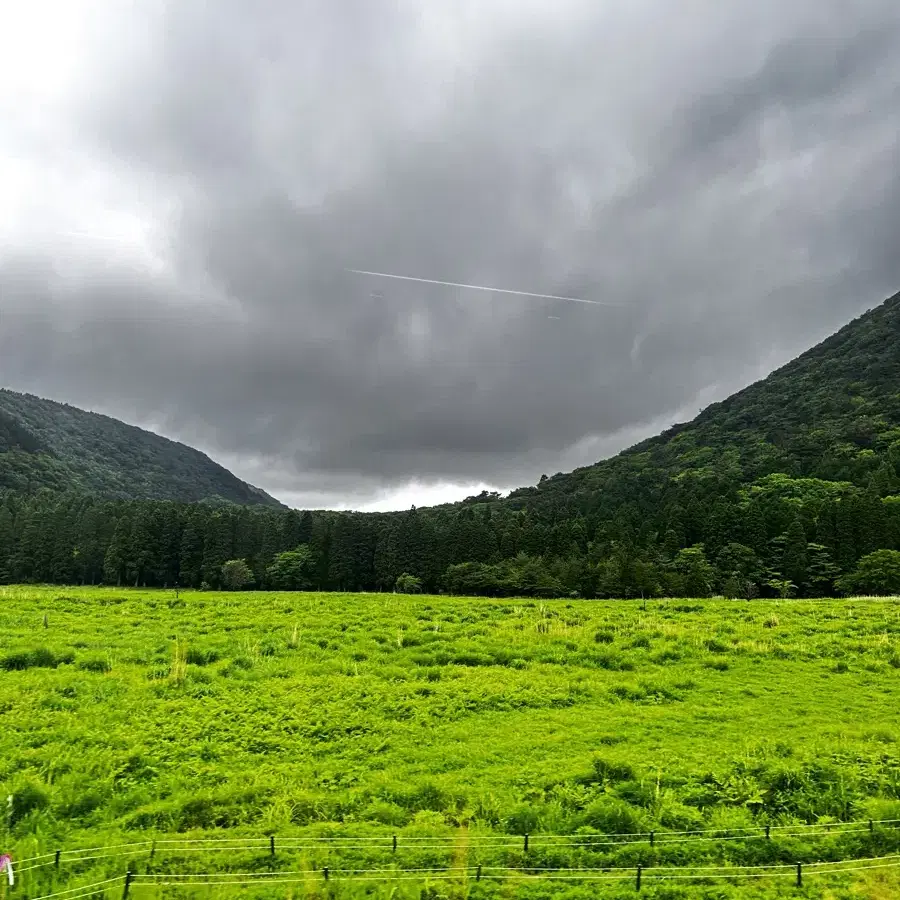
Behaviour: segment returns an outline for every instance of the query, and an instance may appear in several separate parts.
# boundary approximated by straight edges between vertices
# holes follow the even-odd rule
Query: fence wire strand
[[[173,874],[167,873],[130,873],[129,884],[174,886],[226,884],[233,885],[297,883],[323,877],[343,881],[400,881],[472,878],[491,881],[510,879],[577,881],[629,880],[636,877],[637,867],[527,866],[472,865],[446,868],[320,868],[309,871],[233,872]],[[541,849],[611,846],[684,844],[698,842],[854,835],[874,831],[875,827],[894,829],[900,818],[827,824],[769,826],[769,833],[724,834],[722,828],[690,832],[649,832],[642,834],[595,835],[602,838],[619,837],[632,840],[592,841],[593,835],[540,835],[499,837],[495,835],[469,836],[493,843],[474,842],[473,851],[527,849],[540,842]],[[18,861],[17,871],[21,874],[58,865],[118,858],[159,851],[168,855],[199,852],[275,851],[272,835],[264,838],[170,838],[51,852]],[[451,850],[460,836],[445,838],[424,836],[399,840],[393,836],[356,838],[279,838],[277,847],[286,851],[375,849],[373,842],[383,841],[387,850]],[[789,877],[798,864],[772,864],[753,866],[710,865],[650,866],[640,868],[641,876],[652,881]],[[900,867],[900,853],[888,856],[801,863],[802,874],[810,877]],[[105,892],[109,885],[125,880],[126,874],[109,879],[48,894],[33,900],[79,900]]]

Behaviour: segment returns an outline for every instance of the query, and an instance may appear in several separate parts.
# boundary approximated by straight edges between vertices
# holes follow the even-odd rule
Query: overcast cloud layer
[[[505,489],[606,456],[764,374],[900,288],[900,5],[894,0],[447,0],[255,0],[1,3],[5,21],[0,50],[0,383],[115,415],[199,447],[282,499],[300,506],[401,506],[463,496],[487,485]],[[346,267],[618,303],[609,308],[372,278],[346,273]]]

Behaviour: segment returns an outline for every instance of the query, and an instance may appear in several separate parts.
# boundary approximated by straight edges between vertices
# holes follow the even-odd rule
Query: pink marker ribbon
[[[11,887],[14,885],[14,877],[11,858],[8,854],[0,855],[0,872],[6,869],[8,878],[8,882]]]

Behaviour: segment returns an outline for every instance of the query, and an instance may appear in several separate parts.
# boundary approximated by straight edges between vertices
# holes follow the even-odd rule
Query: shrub
[[[60,812],[63,817],[73,819],[87,818],[90,814],[102,806],[103,800],[99,794],[93,791],[88,791],[62,806]]]
[[[12,793],[9,808],[10,825],[15,825],[31,813],[37,811],[45,809],[49,806],[49,795],[43,788],[30,782],[23,785]]]
[[[38,648],[30,651],[21,651],[8,654],[0,659],[0,669],[8,671],[19,671],[31,668],[55,668],[63,664],[72,664],[75,655],[71,651],[62,653],[58,655],[46,648]]]
[[[507,833],[514,834],[529,834],[538,830],[539,822],[539,816],[537,810],[532,806],[523,804],[515,808],[506,818],[504,822],[504,828]]]
[[[403,827],[409,824],[411,817],[410,812],[395,803],[383,801],[376,801],[362,811],[361,816],[364,820],[376,822],[384,825],[396,827]]]
[[[185,659],[187,663],[192,665],[203,666],[209,665],[218,661],[221,657],[220,653],[214,649],[206,648],[191,648],[187,651]]]
[[[646,830],[640,813],[623,800],[612,798],[603,798],[588,805],[579,818],[579,824],[607,834],[636,834]]]
[[[77,662],[77,667],[82,670],[97,673],[107,673],[111,671],[112,667],[111,663],[108,657],[95,656],[83,659]]]
[[[597,756],[592,763],[592,776],[589,781],[602,783],[617,783],[635,780],[635,771],[629,764],[618,761],[613,761]],[[617,741],[607,741],[607,743],[617,743]]]

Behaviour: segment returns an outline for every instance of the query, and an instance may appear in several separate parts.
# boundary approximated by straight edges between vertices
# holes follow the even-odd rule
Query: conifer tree
[[[807,580],[807,541],[801,517],[797,516],[786,531],[781,571],[785,579],[794,583],[798,590],[802,590]]]

